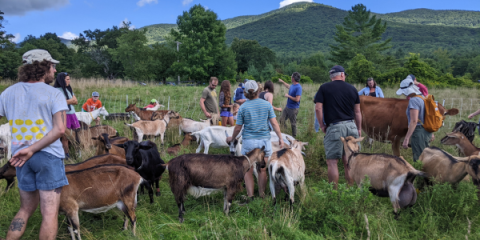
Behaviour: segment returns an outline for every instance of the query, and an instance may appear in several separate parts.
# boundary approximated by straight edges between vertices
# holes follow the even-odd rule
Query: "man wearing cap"
[[[434,138],[433,134],[425,130],[422,125],[424,121],[425,115],[425,104],[423,99],[417,96],[424,96],[417,85],[415,85],[414,81],[410,75],[400,83],[400,89],[395,93],[398,95],[404,95],[409,99],[409,103],[406,112],[408,120],[408,130],[402,145],[407,150],[409,142],[412,148],[413,159],[415,163],[425,148],[429,146],[429,142]]]
[[[99,99],[99,93],[97,92],[93,92],[92,94],[92,98],[90,98],[83,104],[82,108],[82,112],[91,112],[102,107],[102,103]],[[100,117],[97,117],[95,120],[97,126],[100,125]]]
[[[206,118],[211,119],[212,123],[212,125],[218,125],[218,123],[220,116],[217,101],[217,95],[215,91],[215,89],[218,84],[218,79],[215,77],[211,77],[209,82],[209,86],[208,86],[203,90],[202,95],[200,99],[200,103],[201,109],[205,115]]]
[[[149,105],[145,106],[145,108],[154,108],[158,103],[156,99],[153,99],[151,100]]]
[[[245,155],[256,148],[260,148],[265,147],[265,161],[267,162],[272,153],[272,148],[270,138],[270,129],[267,123],[270,122],[279,139],[280,148],[283,148],[283,142],[279,126],[277,122],[273,107],[269,102],[258,98],[259,88],[257,82],[253,80],[250,80],[245,83],[245,94],[248,100],[240,107],[237,116],[237,122],[232,136],[227,138],[227,143],[231,143],[232,139],[236,139],[241,130],[243,124],[242,141],[242,148],[241,153]],[[253,199],[254,193],[254,187],[253,168],[251,168],[245,175],[245,181],[248,197]],[[266,168],[262,168],[258,174],[259,196],[264,197],[267,181],[267,177]]]
[[[246,98],[244,92],[244,84],[246,83],[240,83],[238,87],[234,92],[233,101],[238,104],[241,105],[246,101]],[[245,82],[249,79],[245,79],[245,81],[243,82]]]
[[[7,88],[0,96],[0,117],[6,117],[9,123],[12,137],[11,144],[12,157],[8,162],[16,168],[21,206],[8,229],[6,239],[20,239],[24,232],[29,218],[40,204],[42,219],[40,228],[39,239],[55,239],[58,227],[58,212],[62,187],[68,184],[63,161],[65,155],[59,138],[64,134],[66,127],[66,112],[68,108],[63,93],[47,84],[53,83],[56,64],[60,62],[53,59],[46,50],[37,49],[26,52],[22,57],[23,64],[18,71],[19,82]]]
[[[299,82],[301,78],[300,74],[298,72],[294,72],[291,77],[292,84],[290,85],[286,83],[281,79],[279,79],[279,82],[284,84],[282,85],[289,89],[289,93],[284,96],[288,98],[286,106],[282,112],[282,115],[280,119],[280,123],[286,128],[286,120],[289,119],[291,124],[292,130],[292,135],[295,139],[297,132],[296,121],[299,109],[302,92],[302,88]]]
[[[337,163],[339,158],[342,159],[345,171],[345,178],[350,185],[354,183],[348,172],[348,163],[343,148],[343,144],[340,137],[352,136],[358,138],[361,134],[361,124],[362,118],[360,108],[360,100],[356,88],[350,84],[345,82],[346,73],[342,66],[336,65],[329,71],[331,82],[327,83],[321,85],[316,95],[315,102],[315,108],[316,114],[320,127],[325,134],[324,141],[324,146],[326,155],[328,170],[328,176],[329,182],[333,182],[337,188],[339,176]]]

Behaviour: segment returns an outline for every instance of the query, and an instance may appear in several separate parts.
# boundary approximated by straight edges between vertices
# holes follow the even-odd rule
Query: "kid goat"
[[[265,157],[264,147],[261,149],[255,149],[243,156],[219,155],[191,154],[182,155],[173,159],[168,162],[167,167],[169,174],[169,183],[179,209],[179,222],[183,222],[183,215],[185,211],[184,203],[186,192],[197,198],[201,196],[211,195],[211,193],[224,190],[224,213],[228,216],[229,210],[232,200],[238,189],[239,183],[242,182],[247,171],[257,163],[261,167],[265,167],[264,155]]]
[[[413,184],[416,175],[425,176],[423,172],[417,170],[401,157],[383,154],[373,154],[359,153],[359,147],[358,142],[362,141],[363,137],[356,139],[351,136],[345,138],[341,137],[344,147],[345,154],[348,160],[349,176],[360,186],[367,175],[370,180],[371,186],[379,196],[389,196],[396,214],[398,209],[410,206],[416,202],[417,194]]]
[[[153,121],[144,120],[138,121],[132,124],[124,123],[128,126],[134,129],[136,134],[136,140],[139,142],[143,141],[143,136],[147,135],[148,136],[156,136],[161,135],[161,143],[164,144],[164,135],[168,124],[171,118],[178,117],[178,113],[173,111],[169,111],[161,120],[160,118],[160,114],[151,116]]]

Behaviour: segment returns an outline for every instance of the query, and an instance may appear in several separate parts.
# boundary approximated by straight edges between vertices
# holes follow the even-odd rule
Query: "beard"
[[[55,80],[53,71],[51,74],[47,74],[45,77],[45,80],[44,80],[47,85],[48,85],[54,81]]]

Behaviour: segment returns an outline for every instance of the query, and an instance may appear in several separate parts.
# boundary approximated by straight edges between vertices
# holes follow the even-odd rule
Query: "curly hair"
[[[18,81],[21,82],[35,81],[39,81],[45,77],[48,73],[52,64],[52,63],[46,60],[41,61],[43,62],[35,61],[31,64],[27,64],[20,67],[19,66],[18,73]]]
[[[223,92],[224,94],[224,105],[230,105],[231,97],[230,89],[231,89],[230,81],[228,80],[224,80],[223,82],[222,80],[220,92]]]

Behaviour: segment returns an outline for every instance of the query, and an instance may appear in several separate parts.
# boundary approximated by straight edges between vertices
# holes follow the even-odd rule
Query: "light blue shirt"
[[[269,140],[271,136],[270,133],[270,129],[268,125],[268,120],[276,117],[272,106],[269,102],[262,99],[257,98],[246,102],[240,106],[239,111],[237,115],[237,120],[236,125],[244,125],[242,136],[244,140],[250,139]]]
[[[366,87],[364,88],[357,93],[360,95],[362,95],[369,96],[370,92],[370,87]],[[375,90],[376,96],[377,97],[384,98],[384,96],[383,92],[380,87],[376,86]]]
[[[71,107],[70,108],[71,110],[69,111],[67,110],[66,114],[75,114],[75,107],[72,105],[67,105]],[[67,88],[66,92],[67,90],[68,98],[70,99],[72,98],[74,94],[70,93],[70,92]],[[62,88],[61,87],[59,88],[55,88],[57,89],[61,92],[62,92],[65,97],[65,93],[64,93]]]

